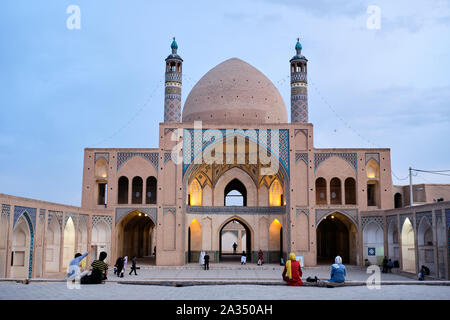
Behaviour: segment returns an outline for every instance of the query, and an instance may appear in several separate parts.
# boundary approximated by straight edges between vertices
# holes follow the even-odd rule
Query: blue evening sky
[[[300,37],[304,55],[308,58],[309,98],[309,119],[314,125],[316,147],[391,147],[392,167],[397,178],[406,178],[409,167],[430,170],[450,169],[450,58],[450,5],[448,1],[367,1],[323,0],[309,1],[287,0],[170,1],[56,0],[50,1],[2,0],[0,7],[0,192],[9,194],[74,205],[81,204],[83,150],[87,147],[157,147],[159,122],[163,120],[163,92],[164,60],[170,52],[171,38],[176,35],[180,54],[184,60],[183,102],[196,81],[211,68],[228,58],[237,57],[249,62],[270,78],[280,91],[289,110],[290,105],[289,60],[294,54],[295,38]],[[81,30],[69,30],[66,25],[68,5],[78,5],[81,11]],[[367,28],[367,22],[371,15],[367,11],[368,5],[377,5],[381,11],[381,29]],[[419,173],[413,183],[450,183],[450,177]],[[409,180],[399,180],[393,176],[393,184],[407,184]]]

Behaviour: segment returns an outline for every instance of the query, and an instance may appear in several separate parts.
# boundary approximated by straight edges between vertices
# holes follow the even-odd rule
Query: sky
[[[315,148],[390,148],[394,184],[408,185],[408,167],[425,170],[450,170],[450,36],[450,1],[367,1],[323,0],[309,1],[287,0],[172,1],[38,0],[2,0],[0,11],[0,193],[80,206],[81,201],[83,154],[86,147],[158,147],[158,125],[163,119],[165,58],[171,53],[170,44],[175,35],[179,47],[178,53],[183,59],[183,104],[192,86],[209,70],[226,59],[237,57],[251,64],[264,73],[280,91],[290,115],[289,59],[295,54],[294,47],[298,36],[303,47],[302,53],[308,60],[309,121],[314,124]],[[413,183],[450,183],[450,176],[421,173],[413,177]],[[79,28],[67,28],[73,20],[73,11],[66,11],[72,5],[79,7]]]

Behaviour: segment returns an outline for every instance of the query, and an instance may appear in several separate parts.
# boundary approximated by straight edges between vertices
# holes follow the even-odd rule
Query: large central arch
[[[140,261],[140,263],[155,264],[155,259],[153,256],[153,249],[155,245],[155,224],[151,217],[147,214],[138,210],[136,210],[127,214],[117,225],[117,257],[121,257],[128,256],[129,260],[135,255]]]
[[[342,256],[343,263],[352,264],[357,264],[357,230],[354,222],[345,215],[338,212],[327,214],[319,223],[316,230],[317,234],[317,263],[319,264],[326,263],[324,264],[334,263],[335,256]]]

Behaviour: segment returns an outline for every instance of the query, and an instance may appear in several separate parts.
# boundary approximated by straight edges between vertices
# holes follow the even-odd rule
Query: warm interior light
[[[201,206],[202,204],[202,190],[200,185],[197,179],[194,179],[190,185],[189,189],[190,199],[190,205],[193,206]]]
[[[283,191],[280,183],[278,179],[274,180],[270,188],[269,193],[269,205],[272,206],[281,206],[282,204],[282,199]]]

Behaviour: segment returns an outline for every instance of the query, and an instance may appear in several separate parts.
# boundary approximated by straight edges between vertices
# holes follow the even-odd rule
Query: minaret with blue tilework
[[[182,64],[183,60],[177,53],[178,46],[174,36],[171,46],[172,52],[165,60],[166,61],[165,82],[165,90],[164,113],[164,122],[181,122],[181,101],[182,79]]]
[[[291,75],[291,123],[308,123],[308,105],[307,82],[307,59],[301,54],[302,46],[300,43],[298,38],[295,46],[296,54],[290,61]]]

